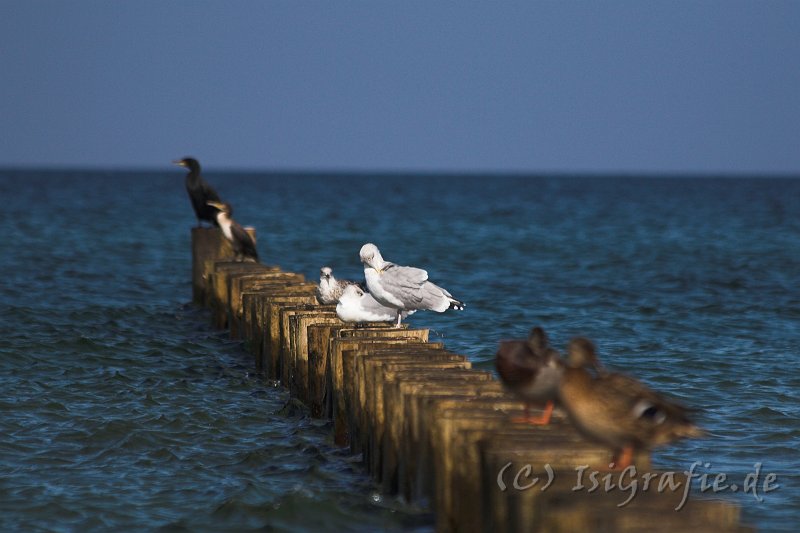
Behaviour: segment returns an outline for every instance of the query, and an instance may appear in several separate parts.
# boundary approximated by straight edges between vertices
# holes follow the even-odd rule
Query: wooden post
[[[384,379],[377,386],[382,389],[382,406],[378,404],[377,409],[383,409],[383,413],[379,413],[377,430],[382,438],[376,440],[377,453],[373,455],[380,458],[375,463],[375,468],[380,468],[378,475],[384,492],[395,494],[399,493],[399,466],[402,461],[400,455],[402,447],[399,439],[401,434],[400,428],[404,417],[396,403],[400,399],[391,394],[397,389],[393,386],[409,376],[418,377],[423,374],[429,379],[429,383],[458,376],[461,384],[488,381],[491,377],[491,373],[472,370],[471,365],[466,359],[460,360],[457,357],[449,360],[437,361],[435,357],[421,361],[401,361],[379,365]],[[465,375],[470,377],[464,381]]]
[[[214,269],[214,263],[220,261],[233,260],[233,254],[230,245],[218,228],[195,227],[191,229],[192,269],[192,282],[193,302],[198,305],[207,306],[209,302],[207,290],[208,280]],[[248,231],[255,240],[255,230],[251,228]]]
[[[444,346],[440,343],[429,343],[406,338],[379,337],[378,339],[388,339],[388,343],[379,343],[361,344],[352,349],[342,350],[342,363],[345,405],[347,431],[350,437],[350,444],[352,453],[361,453],[367,440],[368,432],[364,423],[365,419],[364,406],[366,402],[365,381],[362,363],[366,355],[372,353],[381,353],[386,349],[393,354],[400,345],[405,350],[415,349],[420,351],[437,350],[442,350]]]
[[[272,296],[276,291],[287,288],[297,283],[296,277],[301,275],[289,273],[273,274],[267,279],[249,282],[248,285],[252,285],[242,295],[244,312],[246,316],[248,345],[254,357],[257,370],[260,372],[264,371],[263,365],[266,321],[265,312],[265,300]]]
[[[480,440],[483,530],[510,532],[522,530],[561,531],[739,531],[739,508],[726,502],[697,499],[692,493],[680,511],[676,511],[684,495],[684,475],[675,476],[676,485],[664,484],[659,488],[662,472],[650,470],[645,459],[633,474],[631,470],[624,476],[618,472],[610,474],[613,487],[607,490],[605,484],[608,472],[598,471],[597,486],[591,489],[590,473],[594,471],[592,466],[610,459],[608,451],[577,436],[568,424],[549,432],[525,432],[517,428],[505,428]],[[632,498],[630,489],[635,482],[637,493]],[[626,484],[628,490],[619,489],[620,479]],[[536,486],[530,486],[534,477],[541,480]],[[644,475],[654,477],[645,483]]]
[[[533,520],[536,500],[542,493],[541,489],[548,478],[547,465],[560,477],[568,476],[576,480],[576,467],[580,465],[607,465],[611,458],[609,450],[583,440],[570,425],[562,420],[548,426],[534,427],[509,423],[491,434],[478,435],[478,453],[480,457],[480,474],[482,522],[484,528],[502,531],[515,531],[515,522]],[[532,478],[539,477],[542,481],[537,489],[520,491],[514,487],[514,479],[520,471],[527,473],[516,486],[527,486]],[[504,491],[498,482],[498,476],[504,484]]]
[[[270,286],[290,285],[304,282],[304,278],[302,274],[283,272],[273,266],[273,270],[262,272],[252,273],[248,272],[231,274],[228,278],[229,291],[229,314],[228,318],[230,333],[232,339],[246,338],[246,334],[243,330],[245,318],[244,301],[243,295],[247,292]]]
[[[470,364],[463,355],[455,354],[442,349],[432,350],[413,348],[405,350],[400,346],[385,350],[381,350],[369,353],[362,358],[362,370],[366,387],[365,394],[366,400],[364,410],[365,429],[368,439],[365,445],[365,455],[369,469],[378,482],[382,471],[382,461],[381,452],[385,421],[384,416],[383,385],[385,369],[412,368],[424,368],[428,364],[441,364],[445,366],[449,365],[453,368],[470,368]]]
[[[424,329],[413,330],[405,328],[398,329],[386,324],[375,324],[368,327],[360,328],[349,326],[337,330],[337,334],[341,341],[336,338],[332,338],[328,356],[328,364],[326,381],[330,386],[331,415],[334,421],[334,441],[340,445],[348,445],[349,437],[346,415],[345,397],[342,393],[344,380],[342,361],[342,352],[356,347],[359,343],[350,342],[346,339],[360,338],[369,339],[382,338],[391,344],[397,342],[426,342],[428,337],[428,330]],[[371,344],[367,341],[364,346]]]
[[[325,312],[319,310],[320,306],[316,302],[312,304],[306,303],[282,307],[280,312],[281,334],[281,380],[289,390],[292,396],[304,402],[307,401],[306,392],[307,386],[305,382],[307,370],[303,372],[301,377],[298,361],[298,345],[302,343],[304,350],[307,345],[307,337],[301,340],[297,338],[296,325],[292,327],[293,319],[299,316],[310,316],[319,318]],[[336,318],[335,312],[327,312],[327,318]]]
[[[214,328],[223,329],[227,327],[229,307],[230,308],[228,276],[238,273],[253,273],[260,272],[262,273],[271,271],[271,267],[256,263],[242,262],[214,262],[213,272],[209,276],[209,280],[211,288],[210,301],[210,307],[212,311],[212,320]]]
[[[294,363],[296,379],[292,380],[298,396],[303,402],[310,406],[309,365],[309,327],[313,325],[330,324],[342,324],[336,315],[334,306],[317,306],[306,312],[299,312],[289,318],[290,324],[290,335],[293,353],[291,357]]]
[[[354,349],[358,345],[404,343],[413,338],[404,334],[409,330],[395,329],[391,330],[381,329],[377,331],[365,329],[359,330],[351,330],[343,329],[339,331],[340,335],[351,335],[331,339],[329,355],[329,370],[330,374],[332,411],[334,430],[334,441],[337,445],[344,446],[349,445],[349,437],[347,429],[345,398],[343,392],[344,377],[342,363],[342,352],[349,349]],[[386,337],[375,337],[376,333]]]
[[[434,461],[435,499],[434,499],[438,530],[455,530],[458,524],[457,519],[454,515],[456,503],[454,497],[456,477],[456,446],[477,446],[477,442],[466,441],[466,429],[482,429],[490,431],[497,429],[508,423],[509,413],[522,414],[521,404],[517,401],[499,400],[465,400],[460,398],[455,400],[444,399],[431,404],[428,412],[423,414],[429,428],[430,446],[433,452]],[[490,409],[478,409],[481,404]]]
[[[406,437],[407,454],[411,459],[405,473],[408,480],[405,490],[409,500],[424,506],[431,506],[435,494],[434,465],[434,455],[429,436],[431,428],[425,415],[436,402],[457,400],[466,401],[489,398],[502,399],[511,399],[497,380],[488,382],[469,383],[455,387],[445,383],[435,386],[409,387],[403,398],[407,421],[403,430]]]
[[[339,331],[346,326],[342,323],[332,323],[334,324],[312,325],[308,328],[308,351],[309,369],[308,388],[309,406],[312,417],[321,417],[328,418],[332,417],[332,408],[329,398],[331,385],[327,382],[330,376],[329,367],[329,351],[331,339],[338,335]]]
[[[387,423],[384,440],[385,456],[393,454],[397,457],[397,466],[396,470],[397,484],[396,492],[409,501],[413,501],[412,495],[419,452],[419,444],[414,442],[411,432],[412,404],[408,397],[424,393],[430,395],[449,395],[462,394],[466,391],[481,394],[479,386],[473,389],[472,385],[481,386],[492,383],[492,376],[489,372],[473,370],[450,370],[446,372],[436,370],[411,368],[397,371],[393,382],[387,382],[384,387],[384,397],[385,419]],[[387,479],[393,474],[384,468],[383,479]]]
[[[301,284],[275,290],[271,295],[264,300],[264,350],[263,367],[268,377],[274,379],[281,379],[282,373],[281,364],[281,338],[282,326],[280,318],[280,311],[285,306],[303,304],[313,304],[317,301],[314,292],[314,287],[310,284]]]

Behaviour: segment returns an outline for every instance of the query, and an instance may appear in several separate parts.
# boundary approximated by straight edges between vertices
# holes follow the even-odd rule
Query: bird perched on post
[[[559,402],[577,429],[584,435],[613,449],[615,469],[623,470],[631,464],[636,451],[645,450],[683,438],[703,437],[706,433],[690,420],[688,408],[653,391],[636,379],[617,373],[611,373],[604,371],[597,359],[594,344],[587,339],[579,337],[570,341],[567,367],[564,371],[559,388]]]
[[[512,419],[515,422],[523,422],[535,425],[544,425],[549,424],[557,397],[559,384],[564,371],[564,365],[557,351],[550,347],[547,336],[543,329],[539,326],[532,328],[527,340],[513,340],[501,341],[495,359],[495,365],[502,382],[508,389],[524,401],[525,409],[524,417]],[[546,404],[541,417],[530,417],[529,409],[531,404]]]
[[[344,322],[362,323],[373,322],[383,322],[394,321],[396,314],[396,310],[382,305],[373,298],[370,293],[363,291],[357,284],[349,284],[345,288],[337,303],[336,310],[337,316]],[[414,312],[402,311],[403,317]]]
[[[376,245],[367,242],[360,250],[360,258],[364,266],[365,277],[368,290],[379,303],[397,310],[396,327],[400,327],[403,311],[430,310],[441,312],[451,309],[463,310],[464,306],[463,302],[457,300],[447,291],[429,281],[427,272],[422,269],[406,266],[399,266],[383,259]]]
[[[251,236],[245,231],[243,227],[232,218],[232,207],[229,203],[210,201],[207,204],[214,209],[216,214],[216,220],[226,239],[231,243],[234,253],[234,260],[242,262],[259,262],[255,243]]]
[[[339,300],[347,286],[356,284],[355,282],[347,280],[338,280],[333,276],[332,267],[325,266],[320,269],[320,282],[316,291],[316,296],[320,303],[328,305],[336,304]]]
[[[222,202],[216,191],[202,178],[200,166],[199,162],[195,158],[187,157],[173,162],[175,164],[189,169],[185,182],[187,191],[198,221],[198,227],[202,226],[200,222],[204,220],[216,226],[217,222],[216,215],[218,211],[214,208],[209,206],[208,202]]]

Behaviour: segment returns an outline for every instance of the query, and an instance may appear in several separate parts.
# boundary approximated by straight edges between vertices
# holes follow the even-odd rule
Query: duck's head
[[[527,342],[529,347],[533,353],[543,353],[548,348],[549,342],[547,335],[542,327],[536,326],[530,330]]]
[[[604,371],[597,357],[595,347],[591,340],[584,337],[576,337],[569,342],[568,349],[568,363],[570,367],[577,368],[592,368],[598,372]]]

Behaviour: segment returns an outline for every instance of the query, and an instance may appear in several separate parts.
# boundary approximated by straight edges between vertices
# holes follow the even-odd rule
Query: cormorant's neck
[[[189,179],[196,180],[200,175],[200,168],[199,164],[194,164],[186,167],[188,170],[187,179]]]
[[[216,216],[218,222],[220,226],[229,226],[232,224],[232,220],[230,216],[227,214],[222,212],[218,212]]]

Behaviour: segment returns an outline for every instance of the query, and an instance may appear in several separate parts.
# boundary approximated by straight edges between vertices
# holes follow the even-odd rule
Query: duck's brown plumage
[[[549,422],[558,389],[558,385],[564,366],[557,351],[550,347],[546,334],[541,327],[533,327],[527,340],[509,340],[501,342],[495,359],[495,365],[501,380],[508,389],[524,401],[526,414],[522,420],[534,424],[545,424]],[[531,403],[538,404],[546,404],[544,414],[538,418],[528,417],[528,410]]]
[[[588,339],[576,338],[571,341],[569,347],[569,363],[563,374],[558,394],[559,401],[578,430],[589,438],[609,446],[625,459],[617,461],[617,468],[626,468],[634,452],[665,444],[681,438],[700,437],[705,433],[690,420],[688,408],[655,392],[637,380],[622,374],[604,372],[597,361],[594,346]],[[594,368],[594,374],[590,372],[589,368]]]

